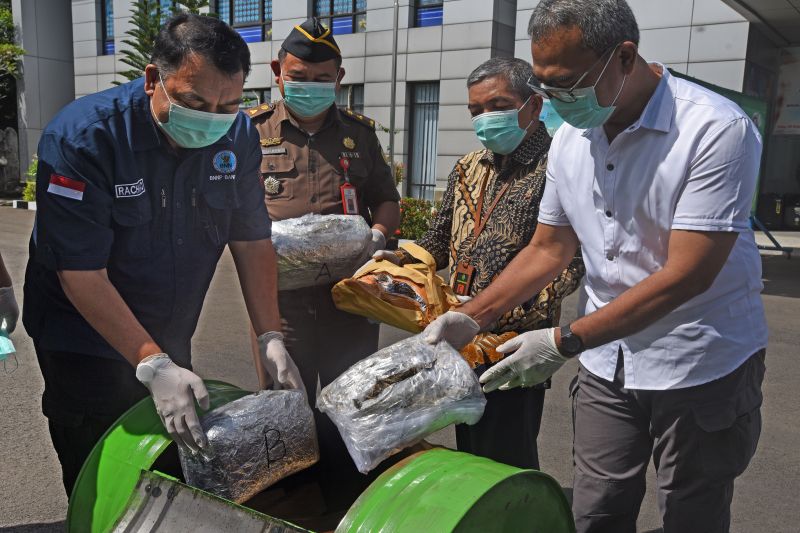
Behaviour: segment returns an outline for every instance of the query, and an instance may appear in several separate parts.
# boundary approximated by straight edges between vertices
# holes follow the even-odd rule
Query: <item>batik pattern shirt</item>
[[[417,242],[435,258],[438,269],[448,267],[451,279],[459,263],[467,263],[476,268],[471,288],[472,296],[485,289],[524,247],[528,245],[536,229],[539,207],[544,190],[546,177],[547,153],[551,140],[544,126],[541,122],[539,128],[513,152],[504,157],[487,150],[471,152],[458,161],[450,174],[440,210],[426,234]],[[504,314],[493,329],[497,333],[509,331],[521,332],[557,325],[560,315],[561,300],[577,288],[584,273],[583,263],[579,254],[563,272],[534,298]],[[477,211],[481,192],[485,183],[486,197],[483,202],[481,217],[486,213],[507,181],[511,184],[497,204],[476,242],[473,233],[480,219]]]

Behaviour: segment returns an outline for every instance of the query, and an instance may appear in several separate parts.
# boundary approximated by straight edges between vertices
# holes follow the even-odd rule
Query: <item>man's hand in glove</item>
[[[269,374],[272,378],[275,390],[288,389],[298,389],[306,393],[305,388],[299,371],[285,347],[282,334],[277,332],[267,332],[258,337],[259,352],[263,367]]]
[[[519,386],[530,387],[543,382],[552,376],[569,358],[562,355],[557,348],[555,338],[555,327],[527,332],[508,341],[497,348],[498,353],[511,354],[489,369],[480,378],[484,392],[490,392],[496,390],[508,390]]]
[[[136,377],[150,390],[157,411],[166,429],[177,444],[195,452],[207,446],[207,440],[198,419],[195,407],[195,399],[203,410],[209,409],[209,396],[202,379],[192,372],[175,364],[167,354],[161,353],[144,358],[137,366]]]
[[[372,239],[371,244],[372,248],[371,250],[372,254],[381,250],[385,249],[387,242],[386,237],[383,232],[374,228],[371,230],[372,234]]]
[[[398,266],[402,266],[402,262],[400,256],[393,251],[381,249],[375,252],[372,256],[372,258],[359,268],[356,272],[360,271],[366,267],[376,262],[387,261],[392,263]]]
[[[422,334],[425,341],[431,344],[435,344],[442,340],[446,341],[455,349],[460,350],[473,339],[480,331],[480,327],[476,321],[466,314],[456,311],[449,311],[439,317],[426,327]]]
[[[10,334],[14,331],[19,315],[19,310],[12,287],[8,286],[9,287],[0,287],[0,328],[3,328],[3,322],[5,321],[6,332]]]

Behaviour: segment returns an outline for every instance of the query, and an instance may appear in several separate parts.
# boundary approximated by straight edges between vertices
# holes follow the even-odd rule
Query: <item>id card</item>
[[[474,266],[464,263],[459,263],[455,271],[453,289],[456,295],[461,296],[469,296],[470,294],[471,285],[473,281],[476,270]]]
[[[345,183],[340,188],[344,213],[347,215],[358,215],[359,213],[356,188],[351,183]]]

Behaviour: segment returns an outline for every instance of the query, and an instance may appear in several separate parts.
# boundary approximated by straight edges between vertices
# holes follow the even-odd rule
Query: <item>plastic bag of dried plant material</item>
[[[289,290],[321,285],[330,285],[350,276],[370,259],[372,232],[363,217],[351,215],[327,215],[310,214],[300,217],[272,223],[272,241],[278,257],[278,285],[280,290]]]
[[[475,373],[457,351],[444,341],[434,345],[428,344],[416,335],[381,350],[354,365],[322,390],[317,400],[317,407],[329,416],[336,425],[359,471],[366,473],[393,454],[420,441],[429,435],[451,424],[465,423],[474,425],[482,416],[486,401]]]
[[[296,390],[264,390],[241,398],[211,411],[201,417],[200,422],[210,446],[198,455],[179,448],[181,465],[187,484],[238,503],[243,502],[285,477],[309,467],[318,461],[319,453],[312,411],[304,394]]]

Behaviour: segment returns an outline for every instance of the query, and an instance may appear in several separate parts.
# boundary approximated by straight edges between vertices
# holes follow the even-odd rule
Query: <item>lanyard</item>
[[[509,188],[513,180],[507,181],[500,190],[484,216],[482,212],[489,181],[489,176],[492,170],[489,166],[485,174],[477,206],[477,214],[478,218],[474,227],[473,234],[473,240],[471,250],[476,245],[478,236],[480,235],[494,210]],[[459,172],[464,180],[467,180],[460,166],[458,166]]]
[[[454,292],[458,295],[463,296],[467,296],[471,294],[472,284],[476,274],[476,268],[469,263],[472,252],[477,243],[478,237],[485,227],[494,209],[502,198],[511,185],[511,180],[507,181],[498,193],[493,202],[489,207],[485,215],[482,214],[484,201],[488,187],[489,176],[492,168],[490,166],[485,173],[477,206],[477,215],[478,219],[474,227],[473,235],[473,239],[468,252],[468,256],[457,264],[452,281]],[[460,165],[457,167],[462,178],[466,183],[466,178]]]

